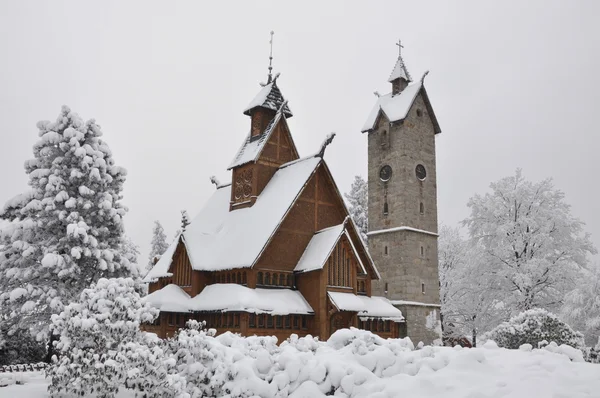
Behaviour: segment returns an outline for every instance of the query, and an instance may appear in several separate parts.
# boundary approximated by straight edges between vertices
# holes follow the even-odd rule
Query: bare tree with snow
[[[462,237],[459,228],[453,228],[442,225],[439,230],[438,250],[439,256],[440,298],[442,306],[442,324],[445,338],[460,338],[468,335],[476,346],[478,334],[488,331],[507,318],[508,312],[503,300],[505,292],[495,284],[494,280],[489,277],[492,272],[489,263],[484,260],[482,255],[483,251],[480,245]]]
[[[93,120],[86,122],[64,105],[56,122],[43,121],[38,123],[39,139],[33,147],[34,158],[24,164],[29,180],[30,190],[8,201],[0,213],[0,218],[10,222],[0,230],[0,299],[1,320],[11,333],[27,328],[40,339],[47,337],[50,315],[58,313],[85,288],[101,277],[129,276],[136,271],[120,250],[123,239],[123,217],[126,211],[121,202],[126,170],[116,165],[108,145],[101,139],[102,133],[99,125]]]
[[[357,175],[354,179],[349,192],[344,195],[350,204],[349,208],[349,212],[359,230],[361,236],[365,242],[367,241],[368,223],[368,184],[361,176]]]
[[[162,226],[160,222],[157,219],[154,223],[153,234],[151,242],[151,249],[149,257],[149,261],[147,269],[149,271],[160,257],[167,249],[168,245],[166,241],[166,235]]]
[[[565,202],[564,193],[554,188],[552,180],[548,179],[535,183],[525,180],[519,168],[513,176],[504,178],[491,184],[492,192],[472,197],[468,204],[472,214],[464,221],[474,241],[482,245],[484,257],[483,261],[491,267],[489,277],[494,284],[506,292],[505,303],[517,313],[536,307],[552,310],[560,307],[565,293],[572,289],[575,280],[581,269],[587,265],[587,254],[596,252],[588,234],[583,231],[584,224],[570,213],[570,206]]]
[[[574,289],[570,292],[566,294],[562,311],[562,317],[574,327],[584,333],[586,343],[591,346],[600,341],[600,264],[594,264],[587,269],[582,271]]]

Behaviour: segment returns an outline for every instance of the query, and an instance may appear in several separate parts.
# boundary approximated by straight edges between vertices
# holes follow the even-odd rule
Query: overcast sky
[[[161,220],[170,240],[179,226],[181,208],[195,215],[214,190],[208,179],[213,174],[229,182],[228,166],[249,129],[249,118],[241,113],[260,88],[258,83],[266,80],[270,30],[275,30],[274,70],[281,73],[279,85],[295,116],[288,121],[301,156],[316,152],[325,135],[335,130],[337,134],[325,157],[341,190],[347,191],[355,174],[367,175],[366,136],[359,132],[374,102],[373,91],[390,92],[387,80],[397,56],[396,41],[402,38],[404,58],[413,77],[430,70],[425,83],[443,133],[437,137],[439,219],[453,226],[468,215],[467,201],[473,194],[486,192],[491,182],[511,174],[520,166],[526,178],[536,181],[553,176],[556,187],[564,191],[575,215],[584,220],[596,246],[600,248],[600,214],[598,210],[600,132],[597,121],[600,98],[600,1],[404,2],[360,1],[232,2],[0,1],[0,203],[28,188],[22,163],[32,157],[32,146],[37,139],[37,120],[54,120],[65,103],[85,119],[96,118],[118,164],[129,170],[123,198],[130,211],[126,218],[126,231],[142,249],[141,263],[147,262],[153,219]]]

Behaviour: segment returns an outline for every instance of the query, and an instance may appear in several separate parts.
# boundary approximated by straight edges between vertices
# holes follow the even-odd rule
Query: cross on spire
[[[401,52],[404,47],[401,43],[401,42],[400,38],[396,44],[398,46],[399,56],[400,58],[401,56]]]
[[[268,84],[272,82],[272,69],[273,49],[273,41],[274,31],[271,31],[270,34],[271,37],[269,42],[270,44],[270,49],[269,64],[268,71],[269,69],[268,76]]]

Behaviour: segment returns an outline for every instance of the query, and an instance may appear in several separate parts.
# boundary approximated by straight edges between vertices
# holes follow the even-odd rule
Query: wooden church
[[[300,158],[287,122],[293,114],[270,72],[268,81],[243,112],[250,117],[250,131],[230,165],[231,183],[217,184],[214,193],[200,212],[169,247],[145,278],[149,285],[149,295],[144,299],[160,310],[160,315],[154,324],[144,326],[145,330],[154,332],[163,337],[171,336],[190,319],[206,321],[208,328],[215,328],[218,333],[229,331],[247,335],[275,335],[281,341],[292,334],[317,336],[323,340],[340,328],[355,327],[369,330],[383,337],[405,337],[406,331],[403,314],[385,298],[371,295],[372,282],[381,279],[377,269],[351,218],[324,158],[325,147],[332,142],[333,136],[329,136],[315,154]]]

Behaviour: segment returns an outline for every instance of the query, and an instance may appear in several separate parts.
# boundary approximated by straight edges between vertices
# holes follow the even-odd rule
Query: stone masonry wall
[[[441,332],[440,311],[440,307],[413,306],[404,305],[396,305],[402,312],[406,320],[407,326],[407,334],[411,339],[415,346],[420,342],[427,344],[441,344]]]

